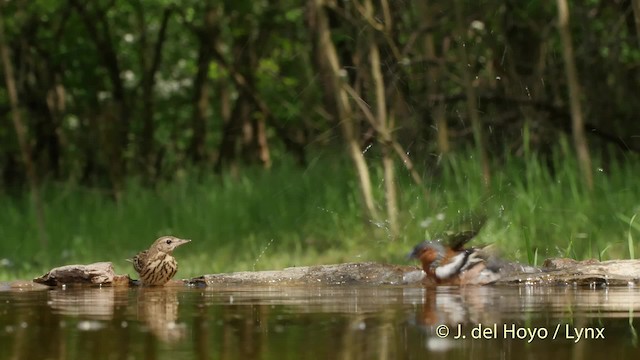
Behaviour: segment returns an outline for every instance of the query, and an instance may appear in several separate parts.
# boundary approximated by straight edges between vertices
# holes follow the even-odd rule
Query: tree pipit
[[[172,252],[179,246],[190,242],[191,240],[182,239],[171,236],[165,236],[159,238],[152,244],[150,248],[139,253],[130,260],[133,264],[134,268],[139,275],[143,285],[152,286],[161,286],[168,282],[176,273],[178,269],[178,265],[176,259],[172,256]]]

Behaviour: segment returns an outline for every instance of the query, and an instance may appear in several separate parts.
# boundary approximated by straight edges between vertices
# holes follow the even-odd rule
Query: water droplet
[[[101,329],[104,328],[104,324],[98,321],[92,321],[86,320],[88,321],[80,321],[77,325],[78,330],[83,331],[96,331]]]
[[[363,152],[361,153],[366,154],[368,151],[372,146],[372,144],[369,144],[363,151]]]

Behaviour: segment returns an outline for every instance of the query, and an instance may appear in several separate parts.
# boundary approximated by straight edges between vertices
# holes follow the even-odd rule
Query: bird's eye
[[[166,244],[170,245],[172,242],[171,238],[170,240],[169,238],[167,241],[166,239]]]

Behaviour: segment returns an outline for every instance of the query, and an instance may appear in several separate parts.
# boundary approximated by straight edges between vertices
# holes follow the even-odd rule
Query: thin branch
[[[369,107],[369,106],[349,84],[343,83],[343,87],[347,92],[356,102],[356,103],[373,129],[379,134],[383,134],[386,133],[382,131],[375,120],[375,118]],[[423,184],[423,180],[416,170],[413,163],[400,144],[389,137],[389,138],[382,140],[391,145],[395,152],[401,159],[405,167],[409,172],[417,185],[422,186]],[[426,190],[422,190],[426,193]]]

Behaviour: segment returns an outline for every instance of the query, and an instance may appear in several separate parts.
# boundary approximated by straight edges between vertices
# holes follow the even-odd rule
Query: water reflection
[[[178,289],[174,287],[155,287],[151,288],[139,288],[136,301],[138,310],[138,317],[159,340],[170,343],[174,343],[184,338],[186,334],[186,324],[178,322]]]
[[[636,330],[640,305],[640,291],[634,288],[612,289],[576,289],[568,287],[531,288],[523,287],[503,288],[483,287],[426,289],[418,287],[302,287],[152,288],[130,289],[125,288],[57,289],[45,291],[0,291],[0,359],[133,358],[166,359],[180,358],[219,359],[255,358],[420,359],[434,356],[452,358],[484,357],[509,358],[513,357],[538,358],[544,356],[580,358],[584,355],[635,358],[638,354]],[[442,325],[450,332],[443,336]],[[580,339],[576,338],[580,329],[584,330]],[[603,338],[596,338],[600,329]]]
[[[107,320],[112,319],[117,308],[127,306],[128,302],[128,288],[101,287],[103,288],[75,289],[64,289],[58,288],[48,291],[48,304],[53,312],[55,313],[77,317],[88,317],[95,320]]]
[[[552,316],[558,318],[577,316],[586,317],[627,317],[640,309],[640,292],[634,288],[577,289],[568,287],[518,287],[508,288],[474,287],[461,288],[451,287],[441,287],[434,290],[425,288],[425,299],[421,316],[421,322],[425,324],[496,323],[518,320],[523,321],[531,317]]]

